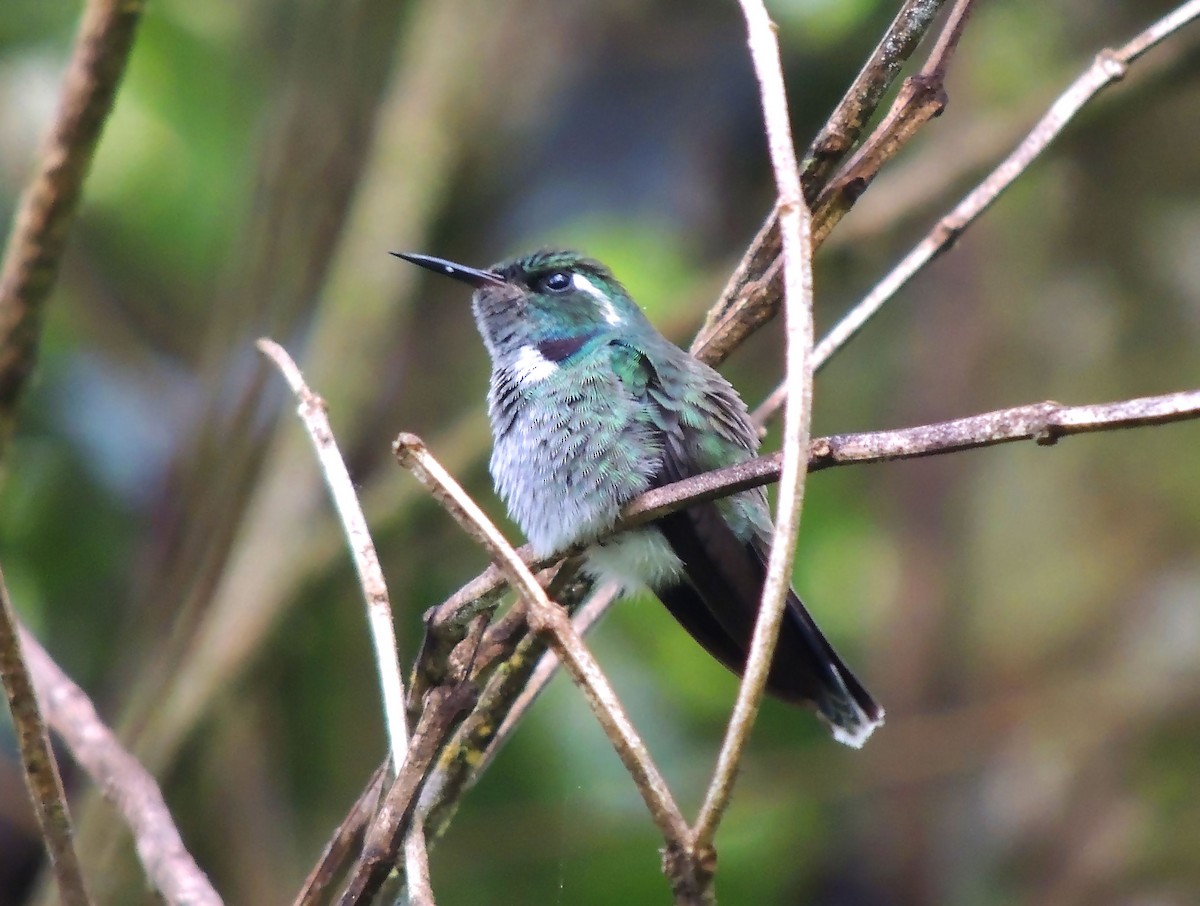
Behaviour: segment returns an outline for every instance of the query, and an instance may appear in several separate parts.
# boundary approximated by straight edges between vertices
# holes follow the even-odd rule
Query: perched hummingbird
[[[681,625],[721,663],[739,675],[744,667],[762,590],[772,529],[765,492],[760,488],[692,506],[639,528],[596,542],[616,524],[623,505],[649,489],[754,457],[759,440],[741,397],[719,373],[662,337],[605,266],[571,251],[543,250],[480,270],[426,255],[395,253],[398,257],[473,286],[473,313],[493,364],[488,402],[494,445],[489,467],[499,494],[539,556],[595,541],[585,552],[585,570],[598,580],[616,579],[625,590],[648,585]],[[782,700],[814,706],[839,741],[858,748],[883,719],[884,712],[839,658],[794,592],[790,592],[767,689]]]

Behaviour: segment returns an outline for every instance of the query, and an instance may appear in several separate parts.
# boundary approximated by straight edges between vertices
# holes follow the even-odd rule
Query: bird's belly
[[[572,459],[564,441],[513,442],[503,438],[496,443],[491,460],[491,470],[498,492],[507,505],[510,515],[520,526],[539,555],[544,556],[593,539],[613,525],[617,518],[622,502],[612,488],[597,480],[595,474],[583,472]]]
[[[538,554],[546,555],[577,544],[586,544],[613,527],[624,504],[650,487],[651,477],[659,468],[660,452],[646,428],[621,412],[617,418],[610,409],[597,409],[598,401],[569,394],[548,393],[525,401],[499,429],[493,404],[493,450],[490,466],[496,489]]]

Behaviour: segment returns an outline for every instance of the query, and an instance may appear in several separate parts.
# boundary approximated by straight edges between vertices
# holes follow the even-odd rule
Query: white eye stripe
[[[611,325],[621,324],[621,317],[609,298],[585,276],[580,273],[575,273],[572,278],[572,282],[576,290],[586,293],[596,300],[600,307],[606,321]]]

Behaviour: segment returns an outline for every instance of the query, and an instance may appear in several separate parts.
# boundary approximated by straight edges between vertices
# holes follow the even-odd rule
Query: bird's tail
[[[877,726],[883,724],[885,712],[845,664],[824,636],[797,595],[790,591],[787,607],[768,682],[768,691],[779,698],[800,703],[811,702],[830,728],[835,739],[854,748],[860,748]]]
[[[759,538],[748,543],[736,538],[715,506],[707,503],[666,517],[656,523],[681,562],[686,577],[668,587],[655,589],[659,598],[686,630],[718,660],[739,675],[744,670],[766,573],[767,541]],[[794,591],[790,591],[766,689],[777,698],[814,707],[830,726],[836,740],[859,748],[884,719],[884,712],[832,648]]]
[[[883,723],[885,712],[858,680],[825,638],[797,596],[790,593],[767,684],[767,693],[782,700],[815,708],[837,741],[856,748],[860,748],[877,726]],[[694,586],[686,582],[658,590],[658,596],[671,613],[710,654],[738,675],[742,674],[748,653],[753,624],[747,621],[742,627],[734,628],[726,618],[729,613],[716,613]]]

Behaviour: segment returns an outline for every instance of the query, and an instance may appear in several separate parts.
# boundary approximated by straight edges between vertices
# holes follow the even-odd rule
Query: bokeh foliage
[[[385,253],[405,247],[483,264],[542,242],[575,245],[609,262],[667,334],[685,343],[768,208],[772,191],[742,24],[734,3],[509,1],[158,3],[150,4],[50,310],[42,358],[0,488],[0,558],[20,612],[161,778],[186,839],[232,904],[285,901],[384,751],[358,593],[291,402],[252,351],[263,332],[288,345],[326,398],[377,530],[406,657],[416,648],[419,615],[483,567],[484,559],[391,462],[387,446],[398,429],[419,431],[498,517],[486,476],[485,361],[461,289],[410,272]],[[1200,732],[1200,426],[1184,425],[824,473],[810,481],[796,581],[822,623],[888,709],[888,723],[861,754],[837,748],[809,715],[767,706],[720,847],[719,893],[727,903],[1187,903],[1200,899],[1200,794],[1192,780]],[[1085,403],[1196,386],[1200,320],[1200,60],[1186,32],[1091,109],[998,205],[820,375],[815,403],[818,432],[905,426],[1044,398]],[[663,902],[656,833],[577,693],[557,680],[466,803],[432,860],[440,904]],[[1100,47],[1122,41],[1170,4],[1018,3],[980,5],[949,75],[949,108],[880,179],[818,257],[818,327],[827,326],[994,161]],[[685,804],[697,802],[735,687],[650,599],[623,603],[594,634],[594,646]],[[73,6],[12,0],[0,7],[0,213],[7,220],[50,114],[77,11]],[[800,144],[817,130],[888,20],[893,3],[789,1],[776,4]],[[0,724],[0,902],[22,902],[38,853],[7,724]],[[85,856],[106,902],[149,902],[113,814],[73,778]],[[772,387],[781,370],[777,331],[771,325],[728,362],[727,373],[752,403]]]

